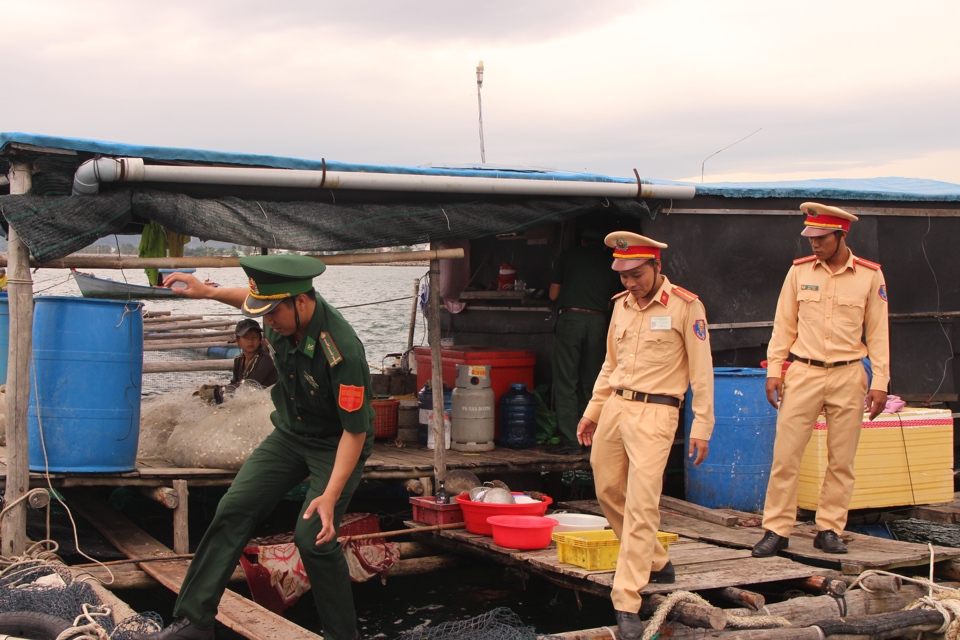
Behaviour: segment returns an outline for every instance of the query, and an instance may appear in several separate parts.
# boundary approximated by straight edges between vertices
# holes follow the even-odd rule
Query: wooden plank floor
[[[929,564],[930,554],[926,545],[890,540],[847,532],[841,535],[850,552],[844,555],[832,555],[813,548],[813,541],[816,531],[814,524],[803,523],[796,526],[791,536],[789,548],[780,552],[780,556],[816,566],[840,569],[845,574],[856,575],[868,569],[888,569]],[[741,525],[727,527],[711,523],[661,507],[661,530],[678,534],[682,536],[735,549],[749,550],[763,535],[762,529],[757,526],[746,527]],[[562,503],[556,506],[579,512],[603,515],[596,500],[587,500]],[[960,548],[934,547],[936,561],[960,558]]]
[[[822,569],[799,563],[783,557],[763,558],[752,558],[749,550],[729,548],[682,537],[679,541],[670,545],[670,557],[675,566],[677,578],[675,584],[650,584],[641,592],[647,594],[672,592],[679,589],[695,591],[776,581],[805,578],[822,573]],[[496,545],[491,537],[478,535],[462,530],[449,530],[434,533],[432,538],[448,549],[468,551],[507,565],[521,565],[556,583],[603,597],[608,596],[613,583],[614,570],[592,571],[559,561],[555,543],[544,549],[529,551],[507,549]]]
[[[231,483],[237,471],[229,470],[173,467],[163,459],[138,459],[135,471],[124,473],[51,473],[51,482],[57,487],[86,486],[161,485],[168,486],[173,479],[185,479],[193,486],[226,485]],[[539,472],[590,469],[588,453],[562,456],[549,454],[540,447],[531,449],[517,450],[498,448],[491,452],[469,453],[447,450],[445,454],[447,468],[469,470],[479,475],[487,475],[511,472]],[[418,445],[397,447],[389,443],[377,442],[370,458],[366,461],[364,477],[370,479],[405,479],[432,476],[434,451]],[[6,474],[6,447],[0,447],[0,484],[5,486]],[[41,473],[31,473],[31,487],[46,486],[46,481]]]

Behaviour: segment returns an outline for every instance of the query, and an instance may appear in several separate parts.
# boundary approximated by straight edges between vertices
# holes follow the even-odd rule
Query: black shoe
[[[643,637],[644,627],[642,621],[637,613],[632,613],[615,610],[615,614],[617,622],[620,640],[638,640]]]
[[[848,552],[847,548],[842,542],[836,532],[832,530],[827,530],[823,531],[819,531],[816,535],[813,542],[814,548],[821,549],[826,553],[835,554],[845,554]]]
[[[659,571],[651,571],[649,579],[649,583],[666,584],[673,584],[676,580],[676,576],[675,569],[671,561],[668,560],[667,564]]]
[[[752,554],[753,557],[771,557],[776,555],[777,551],[788,548],[789,542],[789,538],[780,536],[771,531],[766,531],[762,539],[753,547]]]
[[[193,625],[187,618],[177,618],[168,626],[159,632],[147,634],[134,633],[129,636],[131,640],[214,640],[214,629],[212,626],[208,628],[202,629]]]

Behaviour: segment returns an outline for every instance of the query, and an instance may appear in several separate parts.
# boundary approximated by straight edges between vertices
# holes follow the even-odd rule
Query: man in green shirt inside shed
[[[351,497],[361,479],[364,463],[372,450],[374,437],[371,381],[363,345],[346,320],[313,290],[313,279],[326,269],[318,259],[297,255],[241,257],[240,262],[249,279],[250,289],[210,287],[189,274],[174,273],[163,284],[183,283],[187,287],[174,289],[186,297],[212,299],[240,308],[246,317],[264,317],[265,337],[274,349],[280,380],[270,391],[276,410],[270,415],[275,429],[248,458],[223,499],[191,562],[174,609],[175,621],[160,633],[134,636],[135,640],[206,640],[214,638],[213,625],[222,593],[255,527],[266,518],[284,495],[309,476],[311,482],[295,530],[295,541],[311,585],[323,627],[323,637],[335,640],[353,640],[358,636],[349,573],[336,533]]]
[[[547,452],[563,455],[581,453],[583,449],[577,440],[577,426],[592,396],[594,384],[605,361],[610,302],[613,295],[623,290],[618,273],[610,268],[613,253],[603,243],[604,234],[594,228],[583,229],[580,245],[564,250],[556,262],[549,291],[549,300],[556,302],[559,314],[555,328],[552,366],[554,402],[561,441],[560,446]]]

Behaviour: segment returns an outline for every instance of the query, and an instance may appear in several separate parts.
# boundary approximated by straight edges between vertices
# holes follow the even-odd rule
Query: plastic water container
[[[433,408],[433,402],[432,389],[428,380],[417,394],[419,411],[417,430],[417,435],[418,443],[422,446],[428,446],[429,420],[429,416]],[[448,417],[452,414],[452,388],[444,385],[443,389],[444,397],[444,410]]]
[[[698,467],[693,467],[693,459],[685,457],[686,500],[711,508],[728,508],[746,511],[755,511],[763,508],[772,461],[776,430],[777,412],[767,401],[765,389],[767,370],[758,368],[714,368],[714,408],[716,423],[709,445],[708,459]],[[693,418],[691,406],[691,393],[688,389],[684,410],[685,450],[689,445],[690,432]]]
[[[445,410],[443,418],[444,442],[444,449],[447,450],[451,449],[452,428],[450,414]],[[436,447],[434,430],[427,428],[427,448],[432,450]],[[433,419],[434,412],[431,410],[428,415],[428,422]]]
[[[508,392],[503,395],[500,400],[500,432],[498,444],[504,447],[516,449],[530,448],[536,445],[536,397],[527,390],[526,383],[514,383]]]
[[[33,359],[30,378],[31,388],[28,411],[29,467],[31,471],[72,472],[127,472],[135,469],[139,432],[143,351],[143,329],[142,306],[137,302],[49,296],[36,298],[33,331]]]
[[[9,313],[8,294],[5,292],[0,292],[0,384],[6,384],[9,346]]]

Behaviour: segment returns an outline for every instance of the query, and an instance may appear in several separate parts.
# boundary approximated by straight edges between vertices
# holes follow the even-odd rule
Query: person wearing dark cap
[[[187,286],[173,290],[188,297],[217,300],[240,308],[246,317],[264,317],[264,336],[273,348],[280,379],[270,392],[276,409],[271,416],[275,429],[248,458],[224,497],[191,562],[173,611],[177,619],[162,632],[132,636],[137,640],[205,640],[213,638],[213,625],[222,593],[256,525],[267,517],[282,497],[309,475],[310,485],[295,530],[295,542],[308,577],[323,627],[323,637],[335,640],[354,640],[358,635],[349,572],[336,532],[350,500],[361,479],[364,463],[372,450],[374,435],[371,380],[362,343],[343,316],[313,290],[313,278],[324,272],[325,264],[314,258],[297,255],[241,257],[240,262],[249,279],[249,289],[210,287],[189,274],[174,273],[165,280],[166,287],[178,281]]]
[[[765,501],[763,521],[764,537],[753,547],[752,556],[767,557],[787,548],[797,515],[800,463],[820,412],[824,413],[828,429],[828,462],[818,503],[814,547],[831,554],[848,553],[840,537],[846,525],[848,509],[855,482],[853,465],[862,427],[865,400],[871,421],[884,410],[890,376],[887,293],[880,265],[855,256],[846,244],[846,237],[855,216],[840,208],[809,202],[799,208],[807,215],[801,235],[808,238],[814,254],[794,261],[781,290],[767,354],[768,364],[766,390],[769,403],[779,410],[773,460]],[[867,373],[860,362],[869,355],[874,375],[868,391]],[[783,365],[792,355],[792,364],[783,374]]]
[[[278,381],[279,375],[270,353],[268,345],[263,339],[263,332],[260,325],[255,319],[245,318],[237,323],[235,330],[238,346],[242,352],[234,358],[233,376],[228,386],[235,387],[246,381],[253,381],[264,387],[270,387]]]
[[[692,390],[692,421],[688,451],[696,466],[705,461],[714,424],[714,384],[711,349],[704,307],[696,295],[672,283],[661,272],[660,253],[667,245],[634,233],[622,231],[609,234],[604,242],[614,248],[612,269],[617,272],[626,290],[614,297],[613,314],[607,335],[606,358],[577,430],[580,444],[592,446],[591,461],[597,498],[605,515],[621,543],[611,593],[621,640],[639,640],[644,630],[638,613],[642,602],[640,592],[651,582],[674,583],[676,571],[656,537],[660,520],[659,505],[663,474],[674,442],[682,400],[689,386]]]
[[[582,234],[580,246],[572,247],[560,253],[555,266],[549,291],[549,299],[557,303],[558,316],[554,332],[553,359],[552,366],[554,403],[561,442],[559,448],[547,451],[557,454],[580,453],[582,449],[577,439],[577,424],[592,394],[593,387],[604,361],[606,353],[606,337],[611,296],[623,289],[616,271],[610,269],[611,253],[603,243],[603,234],[593,229],[586,229]]]

